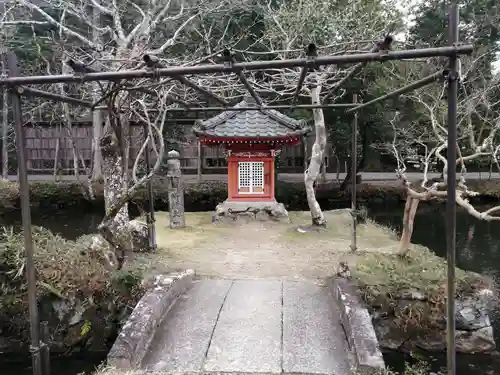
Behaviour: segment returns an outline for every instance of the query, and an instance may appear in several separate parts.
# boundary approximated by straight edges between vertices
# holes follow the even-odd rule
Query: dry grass
[[[73,296],[77,293],[87,294],[92,289],[104,289],[110,274],[100,263],[88,256],[82,243],[67,240],[41,227],[33,227],[32,234],[34,242],[33,246],[35,250],[34,259],[37,272],[38,285],[42,294],[47,293],[56,295],[62,298]],[[0,310],[3,306],[6,297],[23,297],[27,287],[24,273],[26,267],[24,253],[24,238],[23,233],[14,233],[12,229],[1,228],[0,239],[0,269],[4,271],[7,280],[2,284],[2,299],[0,299]],[[14,300],[9,301],[14,304]]]
[[[57,298],[69,300],[76,298],[95,300],[106,295],[112,295],[117,306],[136,300],[142,292],[140,285],[142,275],[135,265],[131,264],[118,272],[107,269],[99,253],[89,253],[86,239],[82,238],[75,241],[65,239],[44,228],[32,226],[32,231],[35,265],[37,272],[37,290],[39,299],[47,298]],[[12,323],[19,314],[28,315],[27,300],[26,265],[23,233],[16,233],[10,228],[0,227],[0,317],[7,319]],[[25,319],[19,319],[20,329],[24,329],[29,320]]]

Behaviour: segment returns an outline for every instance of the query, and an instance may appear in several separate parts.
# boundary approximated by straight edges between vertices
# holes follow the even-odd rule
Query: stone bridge
[[[361,304],[350,285],[344,279],[333,279],[320,286],[315,282],[267,279],[246,280],[196,279],[192,270],[173,275],[157,276],[151,288],[138,303],[119,335],[108,356],[108,365],[125,370],[140,369],[156,371],[166,374],[250,373],[255,374],[317,374],[346,375],[354,372],[367,373],[385,367],[368,311]]]

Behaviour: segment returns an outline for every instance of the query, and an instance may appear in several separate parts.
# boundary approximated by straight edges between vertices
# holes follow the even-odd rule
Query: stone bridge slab
[[[276,280],[198,280],[173,306],[159,328],[142,363],[144,369],[180,374],[213,373],[245,373],[268,374],[289,373],[343,375],[349,374],[350,368],[347,351],[347,343],[333,295],[330,289],[313,283]]]

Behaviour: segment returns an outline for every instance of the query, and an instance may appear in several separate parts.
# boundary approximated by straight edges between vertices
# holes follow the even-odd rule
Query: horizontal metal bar
[[[236,107],[206,107],[188,108],[190,109],[182,108],[173,108],[168,111],[183,111],[181,112],[190,111],[196,112],[219,111],[247,111],[270,110],[297,109],[305,109],[328,108],[351,108],[355,106],[354,104],[350,103],[332,103],[334,104],[302,105],[280,105],[258,106]]]
[[[334,104],[302,105],[280,105],[258,106],[236,107],[206,107],[174,108],[167,110],[170,112],[197,112],[220,111],[247,111],[270,110],[297,109],[304,109],[327,108],[352,108],[357,105],[350,103],[332,103]],[[106,107],[96,107],[96,109],[103,109]],[[150,111],[154,112],[156,110],[152,109]]]
[[[359,111],[361,109],[374,104],[391,98],[396,97],[405,93],[410,92],[430,84],[440,79],[443,79],[445,74],[442,70],[427,77],[412,83],[399,89],[387,94],[381,96],[365,103],[359,105],[346,111],[346,113],[350,113]]]
[[[27,87],[21,86],[16,88],[20,95],[30,96],[41,97],[49,99],[60,102],[63,102],[71,104],[76,104],[85,107],[90,108],[92,107],[92,103],[88,101],[83,100],[62,95],[57,94],[44,91]]]
[[[22,77],[15,77],[0,79],[0,86],[9,85],[36,84],[73,82],[108,81],[123,79],[152,78],[168,76],[173,77],[181,75],[237,72],[241,70],[250,70],[248,71],[300,67],[309,65],[310,61],[305,58],[298,59],[259,61],[236,63],[229,68],[223,64],[163,68],[154,71],[148,70],[136,70],[90,73],[81,76],[67,75],[57,75]],[[382,61],[443,56],[450,56],[458,54],[470,54],[473,50],[472,44],[462,46],[404,50],[381,53],[363,53],[347,55],[323,56],[315,58],[314,66],[355,63],[366,61]]]
[[[206,97],[210,99],[212,99],[222,105],[228,105],[229,103],[224,99],[215,94],[208,90],[196,84],[185,77],[181,75],[178,75],[174,77],[174,78],[186,86],[190,87],[196,91],[197,91]]]

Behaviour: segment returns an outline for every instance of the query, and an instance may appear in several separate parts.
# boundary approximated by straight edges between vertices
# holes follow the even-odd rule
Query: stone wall
[[[191,287],[194,275],[194,270],[185,270],[187,271],[166,275],[159,275],[155,276],[150,289],[141,299],[135,307],[132,313],[119,334],[108,355],[108,365],[115,368],[127,370],[139,368],[144,356],[147,352],[157,328],[162,322],[169,309],[178,297]]]
[[[332,282],[333,293],[339,309],[341,318],[341,323],[344,329],[351,354],[353,358],[353,364],[359,374],[366,374],[378,373],[386,368],[379,345],[369,313],[357,293],[355,286],[345,279],[341,278],[334,278]]]
[[[434,352],[441,352],[446,350],[446,316],[441,316],[434,318],[434,325],[429,327],[414,326],[410,320],[406,326],[402,323],[408,318],[400,316],[400,312],[411,310],[418,311],[422,314],[435,314],[439,309],[419,291],[408,291],[395,298],[396,306],[389,308],[374,304],[370,306],[370,310],[376,333],[381,347],[383,348],[408,352],[419,350]],[[457,352],[470,354],[477,353],[486,353],[493,352],[496,348],[491,322],[488,313],[488,302],[492,292],[484,288],[473,297],[467,297],[456,301],[456,340]],[[421,317],[414,317],[421,320]]]

